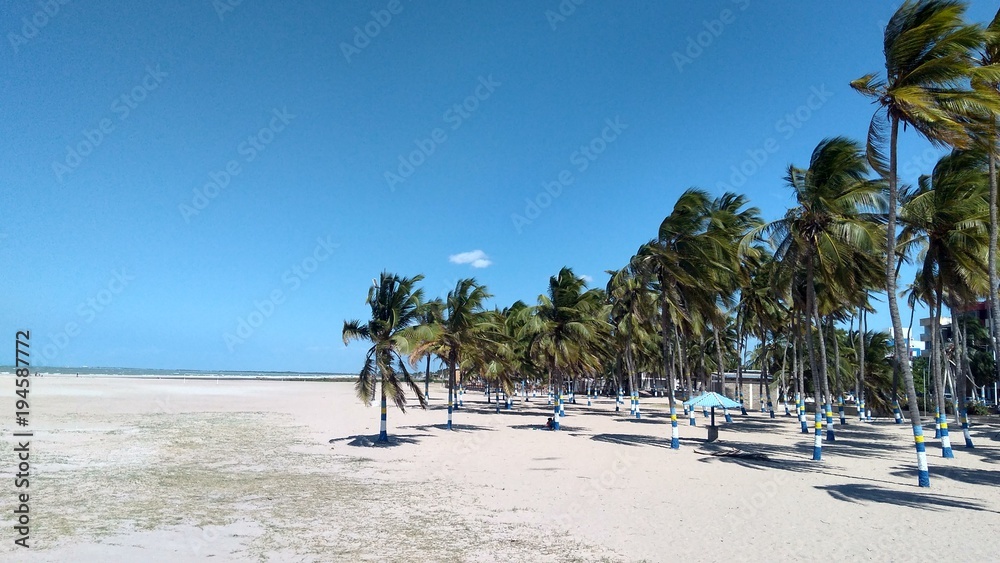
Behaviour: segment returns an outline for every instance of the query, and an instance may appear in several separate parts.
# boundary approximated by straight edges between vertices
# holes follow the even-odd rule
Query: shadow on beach
[[[964,483],[976,485],[993,486],[1000,484],[1000,471],[996,470],[974,469],[930,464],[929,469],[932,480],[936,477],[945,478]],[[897,467],[895,471],[891,472],[891,475],[908,478],[915,477],[914,471],[906,469],[902,467]]]
[[[388,435],[388,441],[382,442],[378,442],[378,435],[357,435],[340,438],[330,439],[328,443],[333,444],[340,442],[348,441],[346,445],[356,447],[395,447],[407,444],[418,444],[422,438],[427,435],[409,434],[407,435]]]
[[[670,440],[661,438],[644,435],[628,434],[610,434],[607,433],[590,436],[591,440],[608,443],[635,446],[653,446],[670,449]]]
[[[980,502],[971,499],[949,498],[937,496],[924,492],[918,493],[860,484],[815,486],[816,489],[828,492],[834,499],[848,502],[857,503],[865,501],[936,511],[941,511],[948,508],[968,509],[977,511],[996,512],[985,508]]]
[[[472,424],[460,424],[452,423],[452,431],[470,432],[471,431],[494,431],[494,428]],[[448,430],[446,423],[442,423],[438,424],[413,425],[401,426],[398,427],[402,429],[409,429],[418,430],[426,432],[432,429],[439,430]]]

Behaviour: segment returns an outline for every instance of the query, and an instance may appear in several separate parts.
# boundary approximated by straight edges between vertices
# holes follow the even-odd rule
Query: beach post
[[[922,425],[917,420],[912,426],[918,461],[918,485],[921,487],[930,487],[929,473]]]
[[[380,425],[380,432],[377,441],[382,442],[388,442],[387,427],[387,403],[384,391],[381,400]]]
[[[670,412],[671,420],[671,449],[679,449],[679,431],[677,415],[675,406],[671,400]]]
[[[815,428],[814,438],[813,459],[815,461],[820,461],[822,458],[822,446],[823,434],[822,430],[823,424],[823,414],[821,406],[817,405],[814,416]]]
[[[942,454],[943,458],[954,458],[954,454],[952,449],[949,435],[947,419],[946,416],[942,415],[939,421],[940,426]]]
[[[447,416],[447,429],[452,431],[453,423],[452,425],[453,413],[453,390],[450,389],[448,397]]]
[[[969,449],[974,449],[974,445],[971,438],[968,414],[967,409],[963,408],[962,412],[962,428],[965,441],[965,447]]]
[[[835,435],[833,427],[833,414],[831,402],[827,401],[824,406],[826,413],[827,432],[826,439],[829,443],[835,441]]]
[[[554,404],[553,429],[558,431],[560,428],[559,418],[561,415],[560,411],[561,399],[561,394],[557,392],[556,397]]]
[[[801,432],[808,434],[808,424],[804,400],[799,393],[796,393],[796,403],[798,415],[800,421],[801,427]]]

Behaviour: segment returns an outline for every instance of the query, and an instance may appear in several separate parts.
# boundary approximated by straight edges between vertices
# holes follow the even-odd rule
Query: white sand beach
[[[703,455],[706,420],[699,415],[697,428],[681,423],[682,449],[669,450],[669,422],[663,399],[645,400],[641,421],[614,412],[614,399],[602,398],[589,408],[584,396],[568,407],[560,432],[542,430],[549,411],[542,396],[496,415],[481,393],[467,392],[464,407],[455,414],[456,431],[445,431],[444,389],[434,385],[430,410],[388,411],[392,447],[352,446],[353,438],[378,434],[378,410],[360,405],[349,383],[161,380],[50,377],[32,380],[31,551],[12,545],[8,509],[0,561],[59,561],[723,561],[797,560],[827,557],[887,561],[912,561],[945,558],[980,561],[1000,558],[994,534],[1000,527],[1000,428],[995,420],[974,427],[975,450],[965,450],[958,431],[955,460],[941,460],[937,441],[928,439],[933,488],[918,489],[909,427],[886,420],[837,428],[837,442],[824,445],[823,462],[811,462],[811,437],[799,433],[795,419],[752,413],[723,426],[717,448],[733,447],[768,456],[768,460]],[[11,416],[4,416],[2,468],[6,507],[14,497]],[[13,390],[11,378],[3,377],[0,386]]]

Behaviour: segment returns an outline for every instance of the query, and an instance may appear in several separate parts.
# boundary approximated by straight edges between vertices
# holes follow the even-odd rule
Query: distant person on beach
[[[547,429],[552,430],[554,429],[554,421],[553,417],[549,417],[547,420],[546,425]]]

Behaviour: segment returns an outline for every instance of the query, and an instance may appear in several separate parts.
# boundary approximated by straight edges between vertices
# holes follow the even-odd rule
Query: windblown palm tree
[[[783,219],[772,222],[753,231],[746,240],[751,241],[760,236],[768,236],[776,246],[775,258],[793,270],[804,266],[805,300],[803,316],[806,320],[806,344],[813,381],[816,416],[815,427],[814,460],[821,459],[822,418],[832,418],[831,397],[827,374],[827,360],[822,318],[816,292],[818,281],[824,285],[826,292],[844,295],[863,284],[854,265],[866,255],[877,254],[880,246],[873,225],[883,204],[881,184],[867,179],[869,170],[863,150],[856,142],[843,138],[823,140],[814,151],[807,169],[790,167],[785,180],[794,191],[798,206],[788,211]],[[833,439],[832,429],[828,429],[828,439]]]
[[[1000,220],[998,214],[997,160],[1000,141],[997,114],[986,115],[982,143],[988,156],[989,198],[989,246],[988,253],[989,291],[988,298],[993,329],[993,349],[1000,356],[1000,296],[1000,275],[997,258],[998,248],[998,231],[1000,231]],[[1000,78],[995,75],[1000,65],[1000,10],[986,28],[986,35],[973,84],[986,90],[991,95],[1000,94]],[[1000,379],[1000,362],[994,362],[996,379]]]
[[[946,301],[963,304],[974,302],[978,296],[986,293],[988,276],[984,268],[988,244],[988,217],[986,160],[980,153],[957,151],[941,158],[930,176],[921,176],[917,192],[907,196],[900,212],[900,218],[904,226],[902,238],[912,243],[923,243],[921,275],[925,287],[930,288],[928,303],[931,310],[931,368],[935,389],[944,390],[943,367],[943,345],[940,326],[942,308]],[[944,394],[939,392],[936,396],[940,416],[942,453],[947,459],[953,456],[945,414]],[[964,412],[964,398],[959,397],[961,404],[959,410]]]
[[[456,396],[456,372],[463,358],[463,349],[474,344],[479,335],[483,323],[487,321],[487,314],[483,307],[485,300],[491,297],[485,286],[478,284],[475,279],[468,278],[459,280],[454,289],[449,292],[444,304],[445,317],[437,323],[416,328],[409,337],[416,342],[411,354],[411,361],[415,361],[430,354],[436,355],[444,360],[448,369],[448,410],[447,429],[451,430],[453,426],[453,414]]]
[[[609,307],[605,303],[604,292],[597,289],[587,289],[584,279],[575,275],[571,269],[563,267],[557,275],[550,278],[548,293],[539,297],[536,312],[525,328],[527,333],[531,335],[531,350],[541,364],[547,368],[556,394],[554,426],[558,431],[562,385],[564,381],[585,373],[600,373],[604,359],[608,356],[608,344],[611,333],[611,327],[607,320]]]
[[[423,277],[419,275],[409,279],[383,271],[377,284],[370,288],[365,302],[371,307],[371,319],[366,323],[356,320],[345,321],[342,332],[343,340],[346,346],[351,340],[366,340],[372,342],[355,386],[357,396],[369,406],[375,396],[377,384],[381,393],[380,431],[377,441],[388,442],[387,425],[387,397],[404,413],[407,402],[406,386],[414,394],[421,408],[426,408],[426,398],[407,370],[402,355],[409,345],[402,333],[405,329],[418,322],[418,313],[423,291],[414,287]]]
[[[869,129],[868,152],[870,164],[888,181],[889,205],[886,235],[888,253],[885,268],[885,285],[894,335],[902,335],[902,327],[896,293],[895,243],[896,237],[896,212],[898,203],[897,144],[900,123],[911,126],[934,144],[966,149],[971,144],[969,124],[996,108],[996,101],[984,91],[967,87],[973,64],[971,53],[984,42],[980,28],[967,24],[963,19],[965,4],[950,0],[907,0],[893,15],[884,31],[885,79],[870,74],[853,81],[850,85],[878,105]],[[896,337],[894,341],[896,356],[900,361],[906,386],[918,461],[918,484],[929,487],[929,475],[913,377],[903,339]],[[888,159],[885,158],[885,128],[889,130]]]

